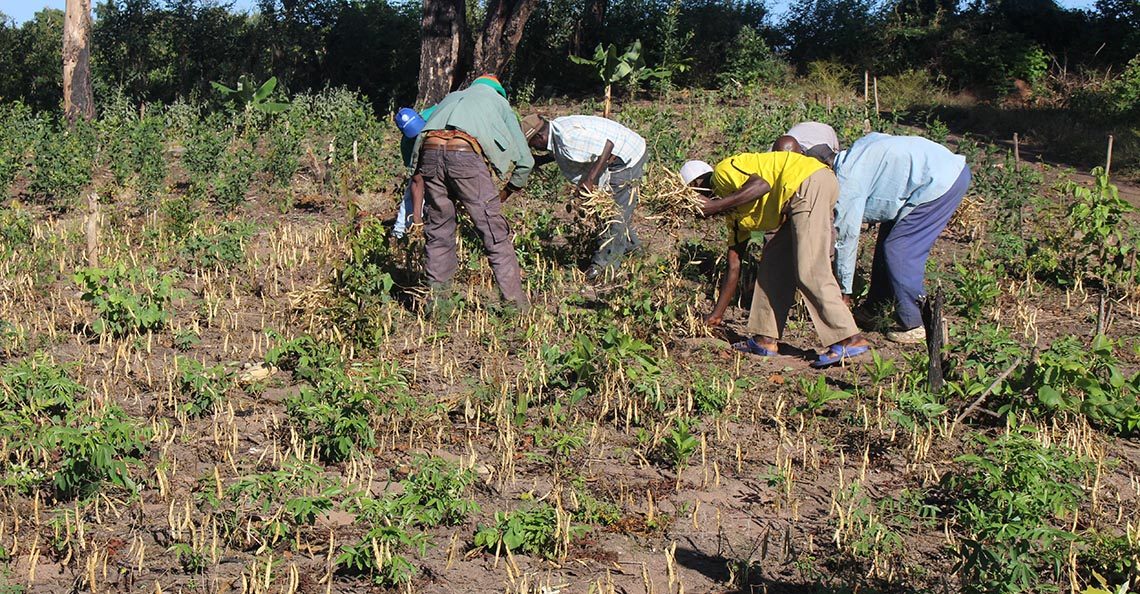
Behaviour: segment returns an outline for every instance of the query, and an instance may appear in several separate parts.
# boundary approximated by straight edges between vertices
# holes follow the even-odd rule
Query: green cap
[[[475,79],[471,84],[475,85],[479,84],[489,86],[505,99],[508,97],[505,89],[499,81],[497,77],[491,74],[485,74]]]

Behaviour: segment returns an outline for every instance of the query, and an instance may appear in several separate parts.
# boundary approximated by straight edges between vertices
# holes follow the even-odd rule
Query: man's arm
[[[717,326],[721,324],[725,312],[735,296],[739,283],[741,267],[742,253],[746,246],[746,241],[729,247],[727,253],[727,270],[722,282],[718,299],[713,310],[706,318],[706,323],[711,326]]]
[[[526,138],[523,132],[517,115],[506,101],[501,101],[501,116],[511,137],[509,142],[513,145],[512,149],[515,153],[514,166],[509,183],[504,190],[509,195],[525,186],[531,172],[535,165],[535,161]]]
[[[863,216],[866,206],[867,198],[851,190],[849,185],[847,192],[841,187],[840,195],[835,207],[836,247],[836,255],[834,265],[836,276],[843,294],[848,295],[852,294],[854,273],[858,254],[858,245]]]
[[[614,144],[612,141],[607,139],[602,152],[599,156],[583,176],[578,185],[577,191],[579,194],[584,193],[589,193],[593,190],[602,174],[611,161]]]
[[[721,213],[739,206],[759,199],[771,190],[770,184],[758,175],[752,174],[739,190],[719,199],[702,198],[701,213],[706,217]]]
[[[534,155],[535,168],[537,168],[552,162],[555,161],[555,157],[551,154],[545,154],[541,155]]]
[[[424,195],[424,180],[422,174],[417,172],[412,177],[410,181],[410,186],[412,198],[413,214],[413,223],[416,225],[423,225],[422,217],[423,213]]]

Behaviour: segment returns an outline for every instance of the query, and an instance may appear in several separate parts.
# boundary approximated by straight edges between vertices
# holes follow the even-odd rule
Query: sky
[[[0,11],[20,24],[30,19],[37,12],[43,8],[47,7],[63,9],[65,4],[65,0],[0,0]],[[1060,5],[1067,8],[1091,8],[1096,0],[1057,0]],[[249,10],[254,4],[254,0],[233,0],[233,6],[236,11]],[[770,0],[774,15],[778,15],[783,12],[783,7],[788,4],[789,0]]]

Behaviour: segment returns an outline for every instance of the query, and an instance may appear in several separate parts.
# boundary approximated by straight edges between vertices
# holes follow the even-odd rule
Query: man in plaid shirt
[[[638,134],[616,122],[602,117],[578,115],[562,117],[551,120],[535,115],[530,115],[523,119],[522,128],[531,148],[549,151],[549,155],[536,157],[536,166],[552,161],[556,162],[563,175],[577,186],[577,193],[590,193],[599,185],[609,185],[621,214],[620,219],[608,221],[586,275],[588,281],[595,281],[609,269],[618,266],[625,255],[639,246],[637,234],[631,225],[632,214],[638,200],[637,187],[643,175],[647,158],[646,143]]]

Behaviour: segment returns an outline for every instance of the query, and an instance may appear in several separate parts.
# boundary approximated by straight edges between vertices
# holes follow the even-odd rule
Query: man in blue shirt
[[[972,176],[963,157],[932,141],[919,137],[871,133],[857,140],[849,149],[836,153],[826,145],[815,146],[807,152],[833,167],[840,185],[840,194],[835,208],[836,246],[835,270],[842,292],[850,300],[860,232],[862,223],[880,223],[874,258],[868,298],[863,308],[875,308],[894,301],[899,328],[886,334],[894,342],[912,343],[925,341],[925,331],[918,302],[924,295],[925,265],[932,247],[966,194]]]

